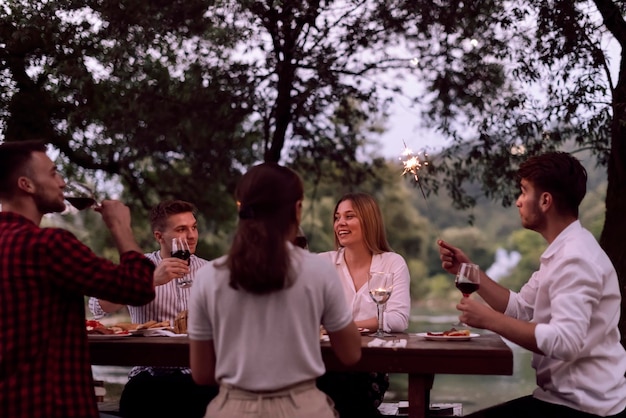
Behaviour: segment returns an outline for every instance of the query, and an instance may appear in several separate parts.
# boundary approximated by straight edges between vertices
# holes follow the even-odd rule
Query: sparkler
[[[422,168],[427,166],[430,164],[427,160],[428,155],[425,153],[421,153],[414,154],[412,150],[408,148],[405,142],[403,140],[404,148],[402,155],[401,160],[403,164],[403,168],[402,176],[406,175],[408,173],[412,174],[416,183],[419,187],[423,197],[426,201],[426,196],[421,184],[419,181],[419,173]]]

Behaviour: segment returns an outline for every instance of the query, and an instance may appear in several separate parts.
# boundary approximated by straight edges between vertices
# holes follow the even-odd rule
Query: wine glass
[[[475,292],[479,289],[480,279],[479,266],[471,263],[462,263],[460,266],[455,279],[455,285],[462,293],[464,297],[469,297],[471,293]],[[459,321],[454,326],[467,327],[467,325]]]
[[[65,200],[78,210],[82,210],[96,206],[98,205],[93,188],[86,184],[79,182],[72,181],[72,182],[67,183],[64,189],[64,196]]]
[[[186,260],[189,265],[191,254],[188,243],[185,237],[177,237],[172,239],[171,256],[179,259]],[[189,274],[184,276],[176,279],[178,288],[187,288],[192,286],[192,280]]]
[[[368,289],[371,297],[377,305],[378,315],[378,330],[369,336],[382,337],[392,336],[392,334],[386,333],[383,328],[384,320],[384,311],[386,302],[389,300],[393,289],[393,273],[373,271],[369,273],[368,285]]]

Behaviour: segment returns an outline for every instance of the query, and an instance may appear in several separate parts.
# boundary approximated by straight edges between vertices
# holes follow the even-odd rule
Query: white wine
[[[370,295],[375,303],[379,304],[383,304],[387,302],[391,295],[391,290],[377,288],[379,289],[372,289],[369,291]]]

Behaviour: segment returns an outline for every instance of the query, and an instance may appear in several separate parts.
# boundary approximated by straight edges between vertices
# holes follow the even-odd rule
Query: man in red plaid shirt
[[[139,305],[147,303],[154,298],[153,263],[144,257],[132,233],[129,209],[120,202],[105,200],[97,209],[111,233],[120,254],[120,263],[116,264],[97,256],[68,231],[56,228],[40,228],[39,224],[44,214],[64,211],[65,207],[63,192],[65,184],[46,152],[46,146],[38,140],[0,143],[0,200],[2,207],[0,214],[0,417],[90,418],[99,416],[94,390],[85,325],[84,294],[124,304]]]

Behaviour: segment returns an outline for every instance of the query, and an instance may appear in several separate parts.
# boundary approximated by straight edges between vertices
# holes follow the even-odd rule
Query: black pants
[[[477,417],[486,418],[578,418],[599,418],[599,416],[587,413],[564,406],[550,403],[539,400],[530,395],[525,397],[519,398],[469,415],[466,417],[479,418]],[[616,415],[610,416],[613,418],[626,418],[626,410]]]
[[[199,386],[194,383],[190,374],[186,374],[176,371],[170,374],[153,376],[148,372],[143,372],[131,378],[125,386],[120,399],[120,416],[127,418],[168,418],[172,417],[179,418],[200,418],[204,416],[208,403],[218,394],[219,386]]]
[[[317,379],[317,387],[328,395],[335,402],[335,407],[341,418],[367,418],[381,416],[378,407],[382,402],[384,395],[389,385],[388,375],[384,373],[352,372],[328,372]]]

